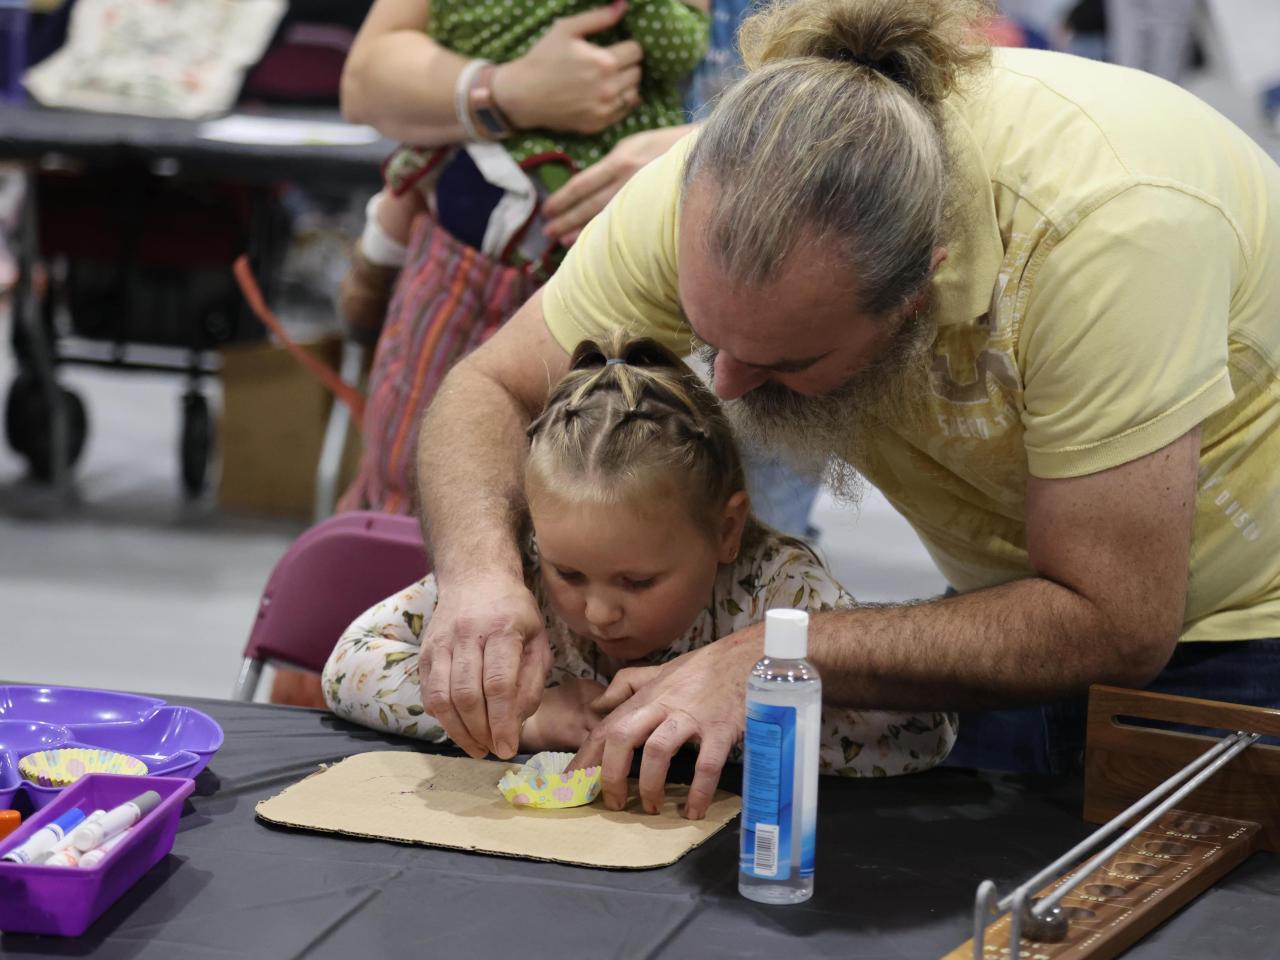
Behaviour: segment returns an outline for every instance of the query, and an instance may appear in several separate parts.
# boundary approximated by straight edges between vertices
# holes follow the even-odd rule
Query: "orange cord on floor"
[[[293,356],[343,403],[347,406],[357,427],[362,429],[366,398],[361,392],[344,381],[335,370],[301,347],[290,338],[279,320],[267,305],[250,267],[247,255],[240,255],[233,264],[233,274],[251,310]]]

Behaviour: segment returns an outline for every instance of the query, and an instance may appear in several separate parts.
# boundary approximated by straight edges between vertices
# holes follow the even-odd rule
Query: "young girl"
[[[577,749],[600,717],[590,706],[619,669],[661,663],[761,620],[769,607],[822,611],[854,603],[805,544],[775,534],[752,518],[735,440],[715,397],[679,359],[651,340],[616,337],[609,343],[580,343],[570,371],[552,393],[545,411],[531,426],[525,489],[533,531],[526,554],[526,579],[544,612],[554,662],[541,705],[521,729],[521,750]],[[364,613],[343,635],[323,670],[323,691],[331,711],[346,719],[388,732],[441,742],[446,734],[423,709],[418,673],[421,636],[438,600],[435,581],[431,575]],[[944,713],[909,715],[826,707],[823,713],[821,771],[849,776],[890,775],[925,769],[944,759],[956,737],[956,718]]]

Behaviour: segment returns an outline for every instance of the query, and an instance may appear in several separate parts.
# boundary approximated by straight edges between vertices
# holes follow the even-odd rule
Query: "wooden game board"
[[[1021,960],[1109,960],[1116,957],[1258,849],[1280,853],[1280,747],[1255,743],[1177,802],[1180,809],[1168,811],[1087,877],[1060,902],[1068,918],[1068,934],[1062,942],[1042,943],[1023,938],[1018,950]],[[1090,692],[1086,759],[1084,819],[1099,823],[1111,820],[1205,752],[1216,740],[1188,727],[1280,737],[1280,710],[1095,685]],[[983,958],[1010,957],[1010,917],[1006,914],[986,927]],[[970,960],[974,947],[972,939],[942,960]],[[1044,897],[1076,874],[1068,872],[1035,894]],[[1149,722],[1182,727],[1152,727]]]
[[[1260,824],[1174,810],[1165,814],[1086,878],[1060,903],[1070,922],[1066,939],[1059,943],[1039,943],[1022,938],[1020,956],[1025,960],[1108,960],[1114,958],[1239,864],[1257,848]],[[1007,914],[987,927],[983,956],[992,960],[1009,956],[1010,918]],[[969,960],[973,955],[972,939],[950,953],[943,960]],[[1071,872],[1044,887],[1036,896],[1045,896],[1075,874]]]

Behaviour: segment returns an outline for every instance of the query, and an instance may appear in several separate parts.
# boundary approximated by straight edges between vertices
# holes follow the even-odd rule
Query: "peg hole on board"
[[[1150,876],[1160,872],[1161,867],[1153,863],[1141,861],[1123,861],[1115,864],[1113,869],[1120,874],[1131,876]]]
[[[1121,897],[1129,892],[1127,887],[1116,884],[1106,883],[1091,883],[1085,885],[1083,889],[1085,893],[1095,897],[1108,898]]]
[[[1192,834],[1198,836],[1211,836],[1217,833],[1215,825],[1209,821],[1190,817],[1176,820],[1170,828],[1179,833]]]
[[[1175,841],[1157,840],[1148,840],[1143,843],[1143,849],[1150,853],[1171,856],[1183,855],[1189,852],[1189,848],[1184,844]]]

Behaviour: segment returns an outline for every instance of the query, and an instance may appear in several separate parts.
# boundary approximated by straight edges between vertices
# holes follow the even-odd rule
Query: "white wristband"
[[[454,93],[454,102],[456,117],[466,134],[468,142],[484,141],[485,139],[477,128],[470,110],[470,90],[477,72],[491,61],[478,58],[468,62],[459,73]]]

